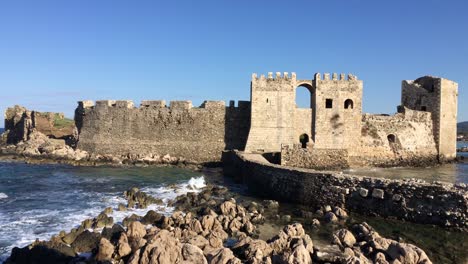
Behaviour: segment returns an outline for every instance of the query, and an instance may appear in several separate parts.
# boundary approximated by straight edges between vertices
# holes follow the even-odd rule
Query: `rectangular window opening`
[[[333,100],[331,99],[326,99],[326,108],[332,108],[333,106]]]

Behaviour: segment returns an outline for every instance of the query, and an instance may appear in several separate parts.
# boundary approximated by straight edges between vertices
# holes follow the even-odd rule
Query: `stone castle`
[[[456,133],[458,84],[446,79],[427,76],[415,80],[402,82],[402,99],[396,115],[375,115],[362,113],[363,82],[353,75],[337,74],[316,74],[312,80],[297,79],[296,74],[270,73],[266,76],[253,74],[251,84],[251,101],[239,101],[237,105],[232,100],[227,107],[224,101],[206,101],[199,107],[193,107],[191,101],[171,101],[168,107],[164,101],[142,101],[138,108],[130,101],[80,101],[75,113],[75,122],[78,129],[78,148],[93,153],[141,157],[167,154],[205,163],[220,161],[222,151],[235,149],[251,153],[263,153],[273,162],[291,166],[320,169],[359,166],[376,166],[417,165],[454,159],[456,155]],[[296,103],[296,89],[301,86],[310,90],[310,108],[297,108]]]

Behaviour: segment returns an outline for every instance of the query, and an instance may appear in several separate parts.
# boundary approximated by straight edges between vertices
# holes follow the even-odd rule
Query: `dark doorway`
[[[306,148],[307,146],[308,141],[309,143],[309,136],[307,134],[303,134],[301,135],[300,136],[299,141],[300,141],[302,148]]]
[[[344,104],[344,108],[347,109],[353,109],[353,101],[350,99],[346,99],[348,100],[345,100]]]
[[[392,134],[389,134],[387,137],[388,140],[390,144],[395,143],[396,143],[396,136]]]

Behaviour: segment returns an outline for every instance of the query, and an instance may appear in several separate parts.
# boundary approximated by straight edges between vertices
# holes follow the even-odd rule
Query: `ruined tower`
[[[456,136],[458,84],[455,82],[442,78],[429,76],[425,76],[414,80],[407,80],[402,82],[402,97],[401,101],[402,106],[415,110],[431,112],[433,123],[433,132],[439,157],[441,160],[456,158]]]

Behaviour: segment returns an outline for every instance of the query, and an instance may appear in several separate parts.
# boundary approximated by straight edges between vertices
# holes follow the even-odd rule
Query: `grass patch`
[[[72,126],[76,125],[75,124],[73,119],[63,117],[59,114],[55,114],[54,117],[54,127],[57,128],[62,128]]]

